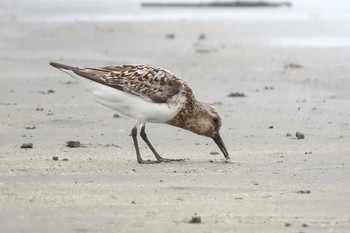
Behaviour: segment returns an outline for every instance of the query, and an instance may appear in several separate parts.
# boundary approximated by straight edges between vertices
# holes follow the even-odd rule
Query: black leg
[[[145,131],[145,126],[144,124],[141,128],[140,133],[141,138],[142,138],[151,150],[155,156],[158,162],[162,162],[179,161],[183,161],[183,159],[172,159],[162,158],[157,152],[152,145],[148,139],[146,134]]]
[[[144,160],[142,160],[140,153],[140,152],[137,139],[137,125],[135,125],[133,129],[131,131],[131,135],[133,139],[136,152],[137,156],[137,159],[138,163],[142,164],[151,163],[156,163],[156,161]]]

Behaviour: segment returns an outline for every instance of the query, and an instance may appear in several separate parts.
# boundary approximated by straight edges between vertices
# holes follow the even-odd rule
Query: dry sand
[[[125,1],[113,6],[113,1],[37,1],[29,3],[22,1],[1,1],[0,28],[0,232],[350,232],[350,175],[349,171],[350,141],[350,48],[346,38],[350,38],[349,13],[289,9],[203,10],[139,9],[137,1],[132,3],[129,11]],[[130,63],[143,63],[164,67],[184,77],[192,87],[197,97],[214,105],[223,117],[222,135],[231,157],[231,163],[225,163],[222,154],[212,140],[165,125],[149,124],[147,130],[149,138],[164,157],[185,158],[185,162],[148,165],[137,164],[130,131],[136,121],[125,117],[113,118],[114,112],[91,101],[87,93],[65,74],[47,65],[49,61],[86,66],[103,66]],[[83,148],[69,148],[64,145],[70,140],[78,140],[83,144]],[[153,159],[150,151],[142,144],[142,157]],[[201,224],[188,223],[194,216],[201,217]],[[33,143],[33,149],[20,149],[22,143]],[[246,97],[227,97],[232,92],[244,93]],[[298,140],[295,136],[296,131],[302,132],[306,138]]]

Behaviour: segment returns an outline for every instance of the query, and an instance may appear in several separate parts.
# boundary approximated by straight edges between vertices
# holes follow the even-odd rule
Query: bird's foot
[[[142,164],[154,164],[162,162],[160,161],[156,160],[158,161],[148,160],[141,160],[143,159],[137,161],[139,162],[137,163]]]
[[[154,164],[166,162],[180,162],[185,160],[183,159],[171,159],[165,158],[159,157],[161,158],[157,158],[157,160],[153,161],[155,160],[145,160],[139,159],[138,162],[140,164]]]
[[[180,162],[185,160],[183,159],[172,159],[164,158],[160,157],[162,158],[158,158],[158,162]]]

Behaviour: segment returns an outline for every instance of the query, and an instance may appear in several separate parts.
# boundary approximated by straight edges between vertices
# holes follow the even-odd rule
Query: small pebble
[[[237,92],[230,92],[232,93],[228,94],[228,97],[245,97],[247,96],[243,93]]]
[[[309,190],[300,190],[295,193],[299,194],[309,194],[312,192]]]
[[[59,160],[58,159],[58,156],[54,156],[51,158],[55,161]]]
[[[62,161],[68,161],[68,158],[63,158]]]
[[[303,66],[297,63],[290,63],[286,65],[285,68],[286,69],[299,69],[303,68]]]
[[[201,223],[201,217],[199,216],[194,216],[194,218],[193,216],[189,222],[190,223],[197,223],[195,224]]]
[[[220,153],[216,152],[210,152],[210,155],[218,155]]]
[[[273,90],[275,88],[272,86],[265,86],[264,89],[267,90]]]
[[[20,148],[26,149],[31,148],[33,148],[33,144],[31,143],[23,143]]]
[[[76,148],[80,147],[81,145],[82,144],[78,141],[67,141],[66,144],[67,142],[67,147]]]
[[[304,139],[305,137],[305,135],[304,134],[300,132],[296,132],[296,138],[299,139]]]
[[[168,34],[167,33],[166,38],[170,39],[174,39],[175,38],[175,34],[171,33],[172,34]]]
[[[199,40],[205,40],[206,38],[206,34],[202,33],[201,33],[199,37]]]

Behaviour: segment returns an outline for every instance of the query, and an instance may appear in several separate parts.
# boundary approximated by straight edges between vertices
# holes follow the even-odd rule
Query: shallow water
[[[2,21],[36,24],[49,23],[56,24],[85,23],[130,23],[135,22],[144,23],[171,22],[175,23],[179,22],[183,23],[187,21],[206,23],[225,22],[232,21],[232,26],[243,21],[254,22],[261,21],[266,22],[266,27],[258,31],[252,31],[249,35],[242,33],[237,33],[237,40],[251,40],[259,43],[263,42],[264,46],[318,48],[339,48],[350,47],[350,27],[350,1],[342,0],[333,1],[297,0],[292,1],[292,7],[265,8],[199,8],[189,7],[185,8],[173,7],[142,7],[141,3],[151,1],[141,0],[122,0],[116,1],[106,0],[98,4],[91,1],[51,1],[35,0],[34,2],[20,1],[17,5],[9,1],[1,3],[3,6],[0,11]],[[106,10],[105,5],[112,6]],[[310,28],[318,28],[318,30],[310,30]],[[173,0],[169,2],[179,2]]]

